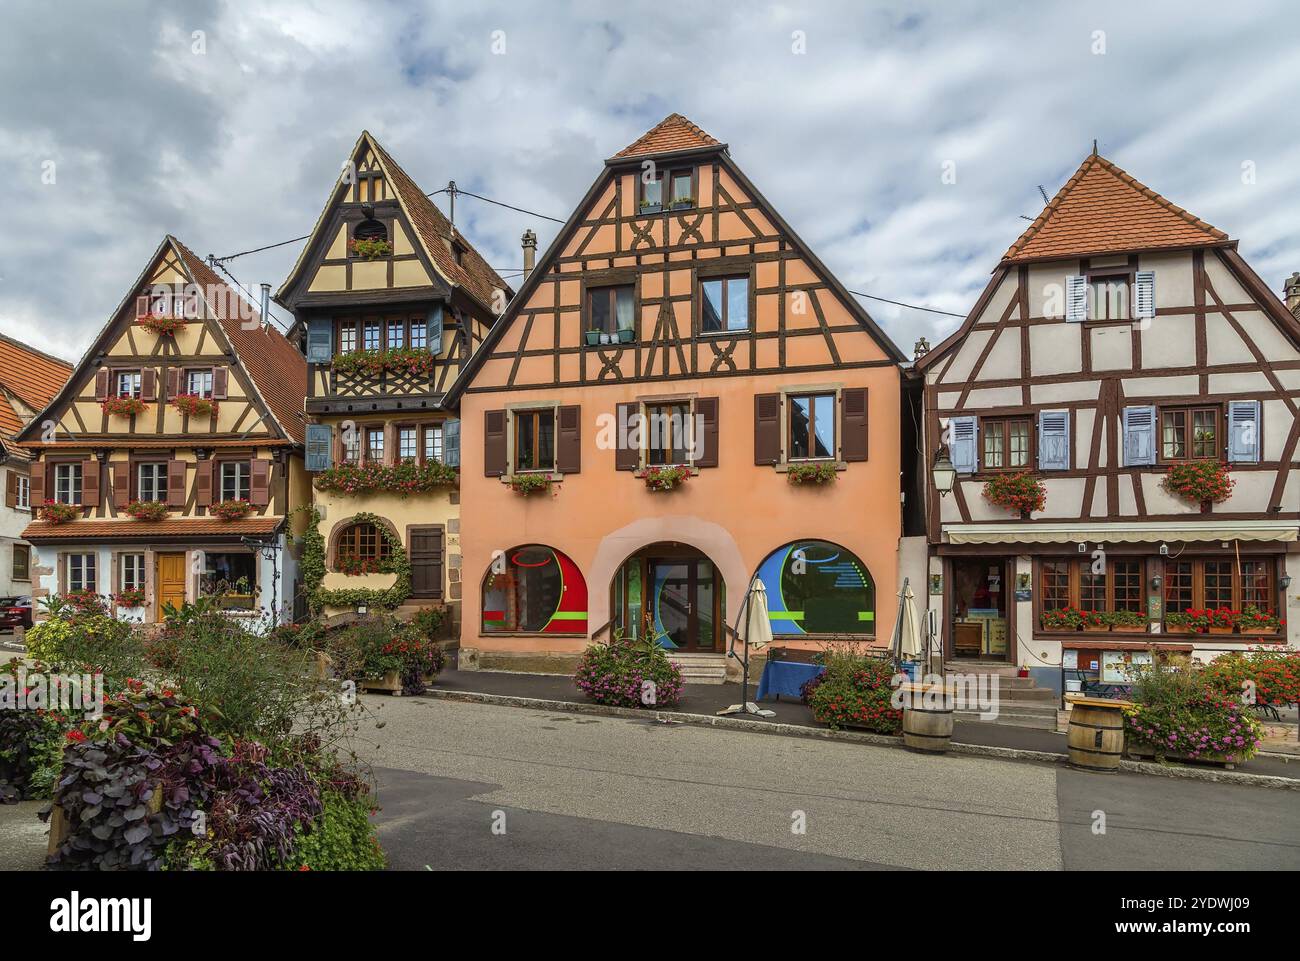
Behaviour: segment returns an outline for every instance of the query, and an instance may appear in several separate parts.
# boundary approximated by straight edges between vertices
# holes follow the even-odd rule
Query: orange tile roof
[[[65,384],[72,371],[71,364],[37,350],[0,333],[0,437],[14,436],[24,424],[5,393],[10,393],[34,411],[42,410]]]
[[[721,142],[717,140],[681,114],[673,113],[660,122],[631,144],[615,154],[613,159],[618,159],[713,146],[722,146]]]
[[[87,541],[105,538],[143,540],[152,538],[178,536],[195,537],[222,537],[272,533],[283,523],[283,517],[251,517],[228,521],[217,518],[170,518],[159,521],[119,520],[92,520],[82,519],[60,524],[38,521],[30,523],[20,535],[22,539],[35,542],[44,541]]]
[[[1221,244],[1229,239],[1227,235],[1162,197],[1101,156],[1092,153],[1004,255],[1003,262],[1019,262],[1113,252]]]

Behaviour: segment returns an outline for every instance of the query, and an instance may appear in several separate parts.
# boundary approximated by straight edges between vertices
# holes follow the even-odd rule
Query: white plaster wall
[[[1081,324],[1062,323],[1030,327],[1030,347],[1033,373],[1038,376],[1066,373],[1079,373],[1082,369]]]
[[[1148,327],[1140,332],[1143,369],[1148,370],[1170,367],[1192,367],[1196,364],[1195,335],[1195,321],[1192,315],[1169,315],[1152,318]],[[1161,285],[1157,277],[1157,297],[1159,300]]]
[[[1089,330],[1092,368],[1095,371],[1132,370],[1132,328],[1128,326],[1095,327]]]

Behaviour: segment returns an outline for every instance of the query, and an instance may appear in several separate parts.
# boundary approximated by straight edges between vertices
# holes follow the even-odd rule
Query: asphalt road
[[[894,749],[675,725],[416,698],[366,698],[375,718],[361,731],[360,754],[374,765],[381,787],[380,837],[396,869],[873,869],[1300,869],[1300,803],[1295,792],[1133,775],[1092,775],[1044,765],[959,757],[920,756]]]

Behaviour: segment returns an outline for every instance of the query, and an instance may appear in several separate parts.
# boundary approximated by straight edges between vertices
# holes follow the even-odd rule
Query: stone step
[[[684,682],[690,684],[723,684],[727,678],[727,660],[724,654],[675,654],[669,653],[669,660],[680,668]]]

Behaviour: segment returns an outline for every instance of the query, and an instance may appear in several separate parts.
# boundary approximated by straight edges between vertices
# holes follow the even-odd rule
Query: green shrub
[[[365,795],[352,799],[331,790],[322,796],[323,813],[309,828],[299,827],[295,830],[296,842],[294,859],[298,864],[298,870],[329,871],[364,871],[383,870],[387,862],[370,823],[371,800]]]
[[[890,660],[861,655],[852,650],[827,652],[823,657],[826,668],[815,684],[806,685],[806,698],[816,720],[834,729],[845,727],[860,728],[887,735],[896,735],[901,732],[902,712],[891,705],[894,671]]]
[[[622,707],[672,708],[679,703],[684,685],[680,668],[671,662],[656,636],[650,634],[638,640],[626,640],[619,632],[607,643],[593,643],[584,652],[575,674],[575,685],[596,703]],[[653,684],[653,702],[645,701],[649,683]]]
[[[1262,737],[1262,726],[1249,707],[1243,705],[1240,693],[1226,694],[1214,686],[1214,679],[1185,659],[1171,659],[1140,669],[1134,681],[1131,696],[1133,706],[1125,709],[1125,734],[1131,742],[1148,746],[1158,759],[1170,755],[1198,759],[1248,760],[1257,753]]]
[[[45,663],[59,663],[64,657],[65,645],[73,630],[73,626],[68,620],[53,617],[37,623],[26,633],[25,643],[28,656]]]

